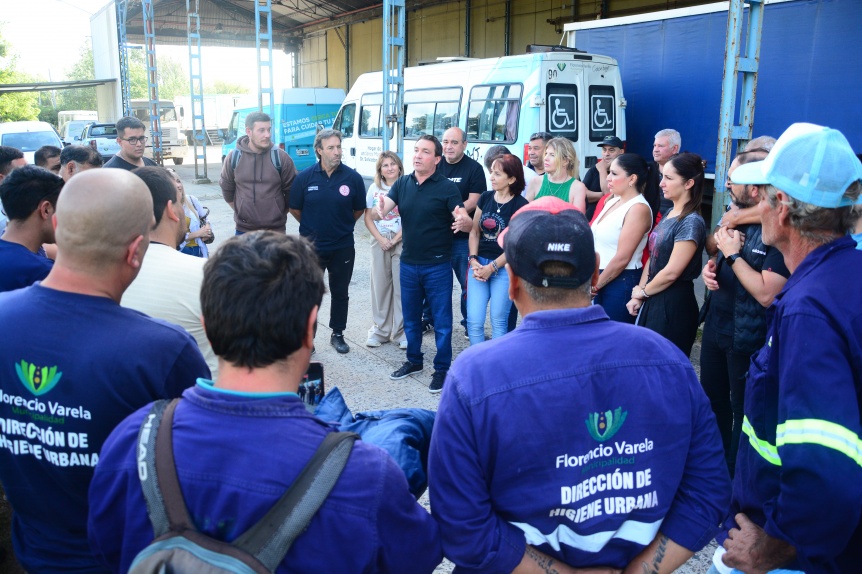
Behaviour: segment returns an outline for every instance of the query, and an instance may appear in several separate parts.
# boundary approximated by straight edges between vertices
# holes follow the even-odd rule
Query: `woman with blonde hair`
[[[374,182],[369,188],[366,198],[365,224],[371,234],[371,280],[372,326],[369,330],[366,345],[370,347],[378,347],[386,341],[398,342],[400,349],[407,349],[407,343],[404,335],[400,283],[400,257],[402,250],[402,240],[401,220],[397,206],[380,221],[374,221],[372,216],[382,198],[386,196],[397,179],[403,175],[403,166],[399,157],[393,151],[384,151],[377,159]]]
[[[174,180],[175,184],[183,197],[183,205],[188,231],[179,247],[181,252],[198,257],[208,258],[209,254],[206,241],[212,241],[213,235],[211,227],[206,218],[209,213],[209,209],[201,205],[199,201],[195,196],[185,193],[183,183],[176,171],[170,168],[165,169]]]
[[[584,214],[586,209],[586,197],[587,187],[578,179],[579,167],[579,159],[571,141],[566,138],[552,138],[547,144],[545,149],[544,162],[545,173],[541,178],[537,177],[531,180],[527,189],[526,197],[529,202],[545,196],[553,196],[572,204]]]

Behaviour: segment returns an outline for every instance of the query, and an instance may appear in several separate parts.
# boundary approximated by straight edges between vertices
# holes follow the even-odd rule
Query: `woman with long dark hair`
[[[610,165],[607,178],[610,197],[591,225],[595,242],[595,248],[599,256],[600,273],[594,293],[594,304],[601,305],[612,320],[634,323],[635,318],[625,308],[633,289],[638,283],[642,274],[642,256],[653,219],[650,207],[643,195],[649,176],[649,166],[643,158],[633,153],[626,153],[615,158]]]
[[[627,307],[632,315],[638,315],[637,324],[651,329],[666,337],[689,356],[696,334],[699,310],[694,292],[693,280],[699,276],[707,226],[699,212],[703,195],[704,171],[701,156],[690,153],[674,155],[665,165],[660,186],[664,197],[673,202],[673,207],[649,235],[650,259],[642,274],[640,284],[634,287]]]
[[[505,269],[506,258],[502,248],[497,243],[498,237],[508,225],[513,214],[529,202],[520,193],[525,187],[523,167],[515,155],[503,155],[494,160],[491,167],[490,178],[492,189],[483,193],[478,201],[469,240],[467,304],[467,330],[472,346],[485,341],[484,330],[486,312],[490,303],[492,338],[497,338],[507,333],[507,326],[512,303],[508,295],[509,279]]]

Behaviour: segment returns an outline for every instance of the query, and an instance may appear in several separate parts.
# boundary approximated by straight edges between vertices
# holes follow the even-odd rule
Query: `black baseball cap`
[[[624,144],[622,140],[615,136],[607,136],[598,144],[598,147],[608,146],[612,146],[620,148],[624,148]]]
[[[596,268],[596,259],[593,235],[585,216],[571,204],[550,195],[534,201],[516,212],[512,217],[508,226],[500,236],[497,243],[504,248],[507,262],[516,276],[536,286],[574,289],[589,281]],[[574,267],[570,276],[546,276],[542,271],[542,264],[551,261],[566,263]]]

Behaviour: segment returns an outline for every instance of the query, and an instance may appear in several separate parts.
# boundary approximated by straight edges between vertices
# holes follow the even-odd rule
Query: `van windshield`
[[[0,140],[0,145],[16,148],[23,152],[33,152],[46,145],[59,146],[58,137],[52,132],[44,131],[46,132],[33,132],[11,133],[3,134]]]

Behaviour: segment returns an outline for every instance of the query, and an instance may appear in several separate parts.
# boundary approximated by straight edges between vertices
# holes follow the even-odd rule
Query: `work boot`
[[[330,339],[331,344],[339,354],[347,354],[350,350],[349,345],[345,342],[344,337],[342,332],[333,332]]]

